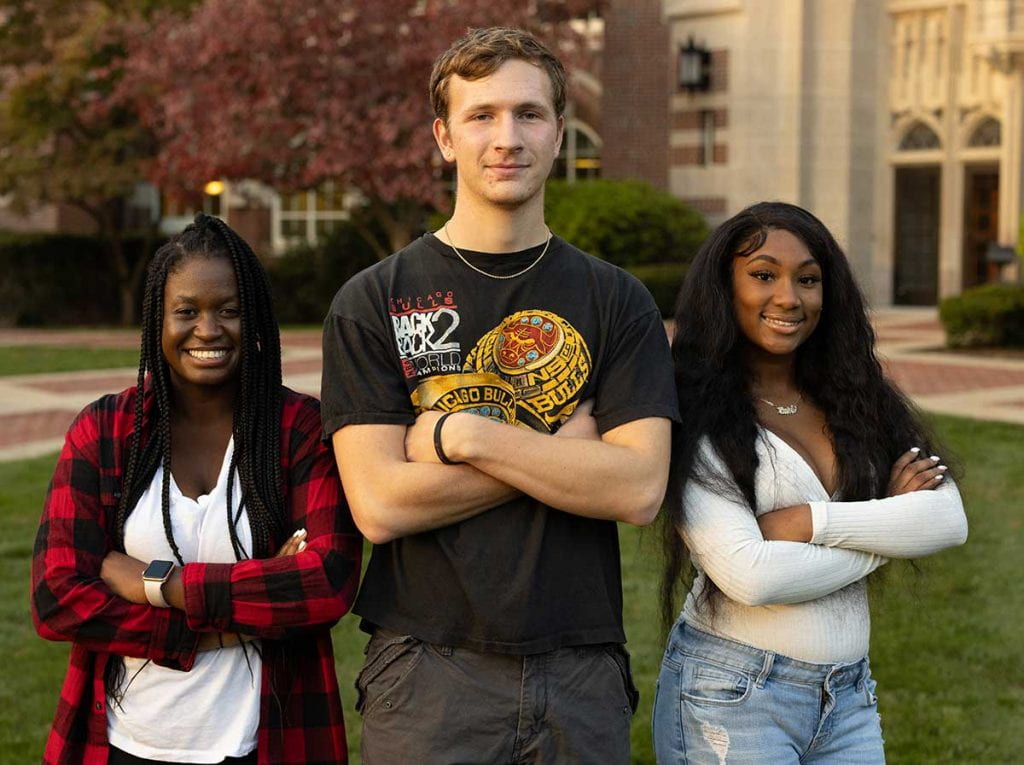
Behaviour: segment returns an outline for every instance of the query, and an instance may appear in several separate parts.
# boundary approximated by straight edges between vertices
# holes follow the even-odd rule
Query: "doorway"
[[[998,235],[999,178],[998,165],[965,166],[964,205],[963,289],[998,280],[999,263],[988,261],[986,256],[988,245],[997,241]]]
[[[894,283],[893,302],[899,305],[935,305],[938,297],[938,266],[940,187],[941,171],[938,165],[921,167],[901,167],[895,169],[895,231],[894,254]]]

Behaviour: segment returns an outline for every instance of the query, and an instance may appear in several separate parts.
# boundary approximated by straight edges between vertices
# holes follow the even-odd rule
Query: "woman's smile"
[[[162,333],[162,350],[175,385],[215,386],[236,384],[239,373],[242,349],[240,307],[236,277],[231,261],[222,257],[193,257],[185,260],[167,276],[164,292],[164,309]]]

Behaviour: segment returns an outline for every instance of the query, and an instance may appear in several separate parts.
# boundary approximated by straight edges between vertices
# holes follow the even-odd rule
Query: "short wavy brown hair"
[[[429,83],[429,93],[435,116],[447,124],[449,116],[449,81],[452,74],[472,81],[491,74],[507,61],[516,59],[523,60],[538,66],[546,72],[551,84],[553,102],[556,116],[563,116],[566,99],[566,72],[558,58],[532,34],[524,30],[510,27],[490,27],[470,30],[465,36],[457,40],[435,60]]]

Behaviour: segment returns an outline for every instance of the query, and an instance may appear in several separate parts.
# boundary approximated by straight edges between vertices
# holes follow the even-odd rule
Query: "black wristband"
[[[442,427],[447,418],[451,416],[454,412],[446,412],[436,421],[433,433],[433,440],[436,453],[439,459],[443,464],[450,465],[461,464],[448,458],[444,451],[442,443]]]

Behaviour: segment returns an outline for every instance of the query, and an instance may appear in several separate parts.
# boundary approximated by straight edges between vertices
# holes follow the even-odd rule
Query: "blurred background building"
[[[1022,204],[1024,117],[1024,0],[608,0],[586,4],[586,12],[568,20],[588,41],[592,54],[586,66],[574,68],[565,144],[552,176],[580,182],[597,177],[644,180],[692,205],[714,225],[756,200],[785,200],[810,208],[836,234],[875,305],[929,305],[977,284],[1019,279],[1018,245]],[[329,181],[313,189],[284,193],[261,183],[212,181],[189,202],[176,201],[143,182],[125,200],[125,216],[161,220],[163,231],[178,231],[198,205],[223,216],[262,251],[281,252],[299,243],[314,243],[345,218],[359,195]],[[89,231],[90,221],[69,205],[52,205],[17,216],[0,201],[0,230]],[[552,13],[558,2],[540,2],[536,12]]]
[[[761,199],[795,202],[817,213],[838,237],[876,304],[931,304],[974,285],[1016,277],[1024,128],[1024,0],[632,0],[610,3],[606,13],[603,168],[607,177],[639,176],[693,204],[714,223]]]

